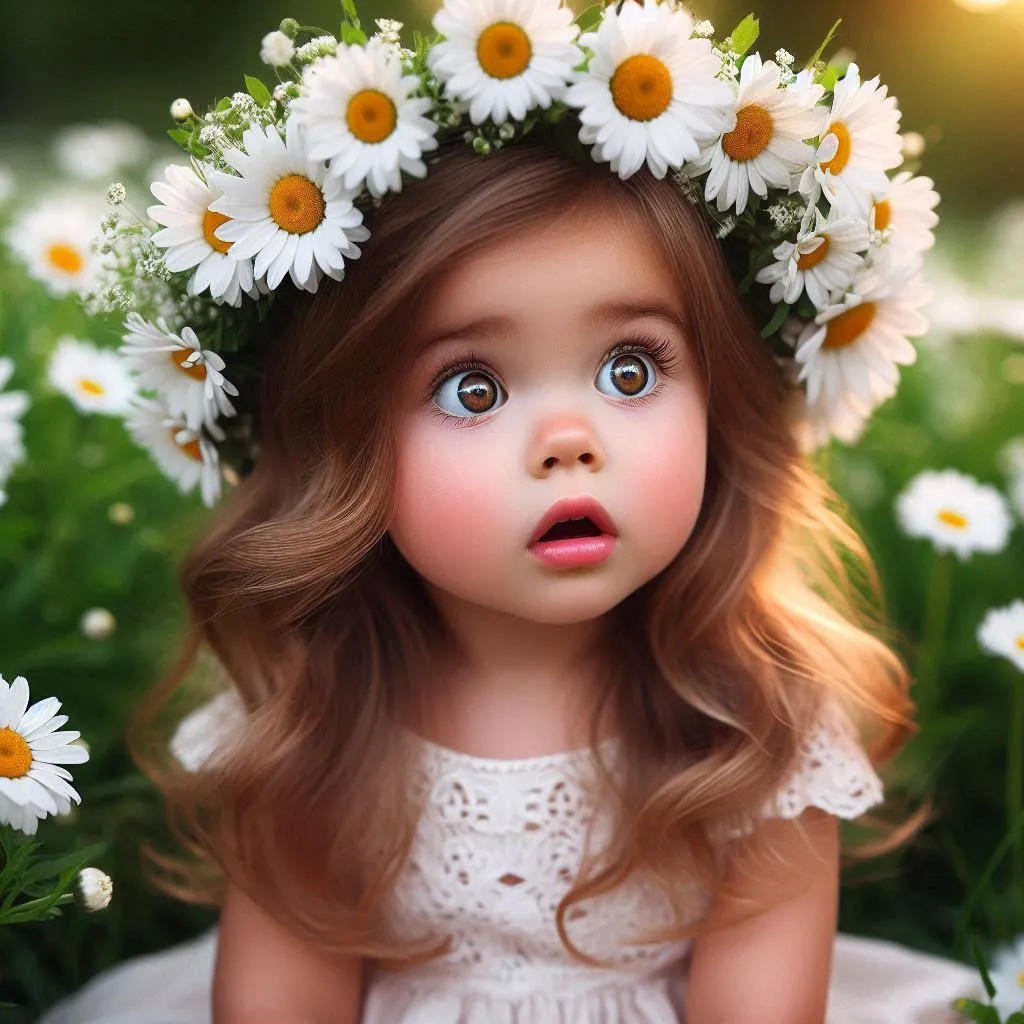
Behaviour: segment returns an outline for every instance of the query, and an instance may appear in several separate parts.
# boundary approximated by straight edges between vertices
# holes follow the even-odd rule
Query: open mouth
[[[594,537],[601,536],[603,532],[589,517],[585,516],[581,518],[558,521],[539,538],[539,542],[556,541],[586,537]]]

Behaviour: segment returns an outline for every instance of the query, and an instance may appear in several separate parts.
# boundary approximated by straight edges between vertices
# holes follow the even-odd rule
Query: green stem
[[[1024,807],[1024,687],[1016,684],[1013,688],[1013,700],[1008,739],[1006,781],[1007,825],[1009,829],[1019,817]],[[1012,856],[1012,891],[1020,900],[1022,886],[1024,882],[1024,834],[1017,831]]]
[[[940,659],[945,631],[947,627],[952,578],[952,557],[933,548],[932,565],[926,595],[923,626],[918,655],[916,679],[916,695],[919,712],[923,720],[936,705]]]

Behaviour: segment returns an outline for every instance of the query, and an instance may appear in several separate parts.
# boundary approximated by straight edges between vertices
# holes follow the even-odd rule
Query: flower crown
[[[802,70],[784,49],[767,61],[752,51],[760,26],[751,14],[723,41],[673,0],[596,4],[577,17],[559,0],[448,0],[434,18],[435,38],[416,34],[414,50],[401,47],[398,22],[382,20],[368,39],[351,0],[344,0],[340,41],[287,20],[263,39],[261,56],[280,78],[273,92],[257,78],[200,118],[183,98],[170,107],[178,127],[169,133],[190,157],[152,184],[151,224],[121,213],[126,190],[117,183],[107,193],[114,208],[104,223],[102,283],[88,299],[91,310],[126,313],[123,354],[152,398],[139,398],[126,425],[184,492],[198,486],[207,506],[257,458],[256,384],[262,372],[254,331],[286,278],[298,289],[315,293],[324,277],[340,281],[370,234],[364,220],[383,196],[428,173],[428,156],[446,136],[461,137],[482,159],[547,124],[568,127],[570,139],[624,180],[646,165],[657,179],[668,175],[711,223],[753,313],[773,345],[810,449],[831,437],[854,441],[873,410],[896,391],[899,365],[915,361],[909,338],[925,333],[923,254],[932,244],[938,198],[930,180],[899,169],[905,162],[897,104],[877,78],[862,83],[856,63],[840,71],[820,59],[839,23]]]

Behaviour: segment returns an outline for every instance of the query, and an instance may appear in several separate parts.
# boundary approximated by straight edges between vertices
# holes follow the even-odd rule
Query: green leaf
[[[980,945],[976,937],[972,935],[971,942],[972,956],[978,968],[987,994],[990,1000],[996,996],[996,990],[991,980],[984,955]]]
[[[355,5],[354,0],[341,0],[343,10],[346,18],[358,25],[358,13]]]
[[[348,22],[343,22],[341,26],[341,41],[347,45],[365,45],[367,41],[367,37],[363,31],[355,25]]]
[[[1024,1008],[1020,1011],[1016,1011],[1006,1018],[1005,1024],[1024,1024]]]
[[[826,93],[833,91],[839,79],[839,69],[835,66],[830,64],[825,66],[823,71],[815,77],[815,82],[823,87]]]
[[[816,68],[826,49],[832,41],[841,25],[842,19],[837,19],[818,48],[815,53],[805,66],[806,68],[812,69]]]
[[[972,999],[959,999],[954,1002],[953,1007],[970,1020],[980,1024],[1000,1024],[999,1014],[994,1007],[980,1003]]]
[[[105,852],[106,844],[100,843],[57,857],[40,859],[20,877],[23,885],[55,877],[65,871],[72,869],[76,872],[86,865],[95,860]]]
[[[605,5],[602,1],[590,5],[582,10],[575,20],[579,28],[581,33],[594,31],[598,28]]]
[[[224,97],[215,105],[215,112],[223,112],[231,108],[231,97]]]
[[[245,75],[244,78],[246,86],[250,96],[261,106],[266,108],[270,105],[272,98],[270,92],[264,83],[259,79],[249,75]]]
[[[789,314],[791,306],[787,303],[783,302],[778,305],[770,321],[761,331],[761,337],[766,339],[771,337],[779,330]]]
[[[754,14],[748,14],[733,31],[727,40],[728,48],[734,51],[737,55],[742,56],[747,53],[757,40],[759,36],[759,20]]]
[[[178,128],[176,129],[170,129],[166,132],[170,138],[179,145],[183,146],[187,145],[191,137],[190,129]]]

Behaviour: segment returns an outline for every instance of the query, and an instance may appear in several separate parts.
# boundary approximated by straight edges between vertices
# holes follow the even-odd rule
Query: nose
[[[534,477],[541,478],[558,469],[572,469],[581,465],[591,472],[599,471],[605,463],[605,454],[593,428],[586,420],[578,417],[557,416],[547,418],[538,425],[531,440],[529,452],[529,471]]]

